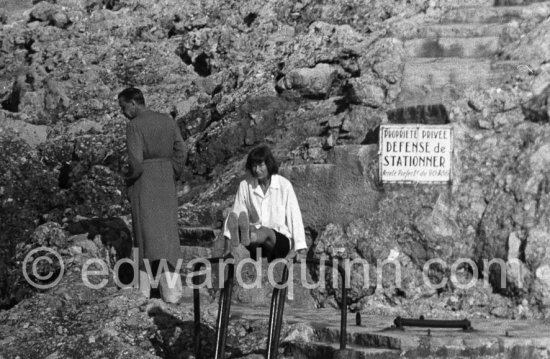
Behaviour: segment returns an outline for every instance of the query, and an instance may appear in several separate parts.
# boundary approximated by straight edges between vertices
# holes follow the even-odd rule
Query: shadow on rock
[[[194,347],[194,322],[181,320],[159,307],[154,307],[147,312],[153,320],[157,328],[157,332],[155,336],[151,341],[156,351],[156,355],[168,359],[188,359],[195,358]],[[214,358],[215,338],[216,333],[214,329],[202,323],[201,324],[201,334],[200,338],[201,342],[201,358]]]

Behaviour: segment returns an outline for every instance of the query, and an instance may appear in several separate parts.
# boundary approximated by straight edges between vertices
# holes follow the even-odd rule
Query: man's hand
[[[125,177],[124,179],[126,187],[131,187],[136,181],[136,179],[134,178]]]
[[[120,170],[119,173],[122,177],[124,177],[128,176],[129,172],[129,166],[128,164],[124,164]]]

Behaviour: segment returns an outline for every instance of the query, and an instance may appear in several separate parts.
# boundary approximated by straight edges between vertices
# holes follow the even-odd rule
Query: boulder
[[[44,104],[45,110],[52,112],[59,110],[66,110],[70,106],[71,102],[70,98],[67,95],[66,85],[48,78],[45,82],[45,89]]]
[[[20,100],[19,108],[19,112],[26,114],[31,120],[31,122],[38,124],[46,124],[48,116],[47,115],[44,104],[45,100],[45,89],[41,89],[37,91],[28,91],[23,93]]]
[[[348,81],[353,90],[354,96],[359,103],[363,105],[375,108],[382,106],[384,104],[385,96],[384,90],[380,87],[372,83],[372,80],[368,77],[361,77],[357,78],[353,78]]]
[[[43,143],[46,142],[49,130],[48,126],[42,125],[35,125],[25,122],[20,116],[1,110],[0,111],[0,134],[6,135],[7,134],[20,138],[32,148],[34,148]]]
[[[61,6],[45,1],[41,1],[33,7],[29,15],[29,21],[37,21],[48,22],[48,24],[61,28],[65,28],[71,24],[68,14],[64,12]]]
[[[550,84],[550,64],[544,64],[540,66],[539,72],[536,76],[532,83],[531,87],[531,91],[535,97],[537,96],[544,92],[544,91]],[[527,71],[531,74],[533,70],[529,67],[527,67]]]
[[[83,119],[78,121],[67,126],[67,134],[72,137],[92,132],[101,132],[103,128],[102,124],[95,121],[90,120],[86,119]]]
[[[325,63],[321,63],[312,68],[300,68],[290,71],[279,83],[279,87],[286,89],[293,89],[298,91],[306,97],[324,97],[328,95],[339,71],[337,67]]]
[[[60,248],[64,248],[67,242],[68,238],[67,234],[58,223],[53,222],[49,222],[44,224],[37,227],[34,231],[31,236],[31,240],[34,245],[41,246],[54,246]]]
[[[550,59],[550,50],[547,45],[550,41],[550,19],[546,19],[538,24],[533,30],[524,36],[519,41],[506,46],[503,50],[503,57],[510,59],[523,61],[528,58],[530,62],[535,62],[544,63]]]
[[[30,21],[48,21],[53,14],[60,9],[56,4],[46,1],[39,1],[33,8],[30,12],[29,17],[30,15]]]
[[[6,10],[4,9],[0,9],[0,25],[2,25],[6,24],[8,20],[8,16],[9,16]]]
[[[375,38],[366,37],[355,30],[352,26],[346,25],[335,25],[331,23],[323,21],[313,21],[308,27],[305,34],[301,35],[295,37],[295,51],[290,52],[288,60],[285,61],[285,67],[291,70],[299,68],[312,68],[321,63],[329,64],[327,63],[337,64],[343,68],[347,73],[357,75],[360,70],[358,60]]]
[[[69,17],[65,12],[59,11],[53,14],[49,19],[49,23],[53,26],[64,29],[65,28],[71,24],[71,21]]]
[[[533,284],[533,290],[535,297],[540,304],[543,309],[544,313],[548,313],[550,310],[550,264],[546,264],[537,268],[535,272],[535,280]]]
[[[550,142],[543,145],[530,155],[529,160],[530,166],[532,171],[536,173],[537,172],[541,172],[547,169],[550,164]]]
[[[526,120],[534,122],[538,122],[545,123],[550,121],[550,107],[549,103],[550,95],[550,85],[548,85],[541,93],[529,99],[526,103],[522,104],[522,110]]]
[[[361,74],[367,74],[371,72],[375,74],[378,79],[384,80],[383,85],[396,85],[400,83],[403,75],[403,62],[406,57],[404,51],[403,42],[397,38],[391,37],[383,37],[378,39],[364,50],[363,56],[360,57],[359,63]]]
[[[101,244],[106,247],[112,247],[116,252],[116,259],[127,258],[131,258],[133,244],[130,230],[122,218],[93,218],[91,219],[84,219],[72,222],[67,225],[67,231],[74,235],[86,233],[89,240],[93,240],[99,234],[101,238]]]
[[[339,138],[346,139],[350,139],[357,144],[378,144],[378,129],[381,124],[387,122],[387,116],[386,112],[380,109],[374,109],[366,106],[358,105],[351,105],[350,110],[346,112],[340,131]]]

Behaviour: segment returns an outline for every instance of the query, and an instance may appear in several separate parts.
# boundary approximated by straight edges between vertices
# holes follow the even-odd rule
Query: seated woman
[[[292,185],[288,180],[278,174],[278,165],[268,146],[261,146],[252,150],[248,155],[245,167],[250,176],[240,183],[233,207],[226,221],[224,235],[233,248],[241,244],[249,250],[252,258],[256,260],[256,251],[260,248],[262,257],[267,257],[269,262],[279,258],[285,258],[295,252],[299,260],[305,258],[307,247],[301,213]]]

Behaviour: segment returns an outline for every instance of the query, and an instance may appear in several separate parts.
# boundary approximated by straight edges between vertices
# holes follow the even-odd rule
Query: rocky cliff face
[[[550,220],[548,209],[550,142],[548,102],[550,80],[548,2],[499,2],[472,0],[458,4],[451,1],[286,1],[141,1],[60,0],[34,3],[10,2],[0,13],[0,146],[0,183],[2,251],[0,296],[7,307],[28,295],[17,260],[34,245],[31,235],[37,226],[50,221],[65,227],[83,217],[115,217],[129,214],[125,191],[119,172],[125,160],[124,121],[118,109],[116,94],[128,85],[143,88],[149,107],[172,114],[191,149],[186,182],[191,191],[180,191],[182,233],[196,233],[193,227],[216,234],[243,172],[244,157],[253,145],[268,142],[283,165],[283,173],[294,182],[306,221],[311,256],[368,260],[372,265],[370,276],[375,286],[376,263],[393,259],[401,266],[402,284],[394,284],[391,267],[376,291],[364,283],[362,270],[354,270],[350,300],[352,310],[376,307],[386,311],[398,305],[427,313],[435,308],[480,312],[496,316],[520,318],[550,316]],[[451,185],[381,185],[377,173],[378,125],[392,123],[449,123],[454,133],[453,180]],[[337,306],[341,298],[331,287],[311,292],[310,305]],[[447,279],[447,285],[437,290],[424,285],[423,266],[433,258],[441,258],[448,267],[432,266],[428,276],[435,284]],[[460,282],[479,278],[479,283],[466,290],[451,279],[451,266],[462,259],[472,260],[479,272],[463,263],[455,268]],[[184,239],[182,245],[213,246],[211,236],[198,244]],[[484,260],[501,260],[505,267],[487,266]]]

